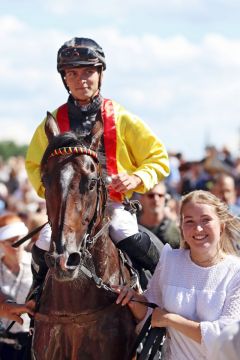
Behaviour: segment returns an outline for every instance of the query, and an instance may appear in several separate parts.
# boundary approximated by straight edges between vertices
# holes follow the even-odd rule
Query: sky
[[[187,160],[203,159],[205,145],[214,145],[219,149],[226,145],[236,156],[240,153],[240,9],[240,0],[87,0],[1,0],[0,9],[0,76],[1,80],[0,95],[0,119],[1,125],[0,140],[13,140],[20,144],[28,144],[36,128],[45,116],[47,111],[52,111],[67,100],[67,93],[56,70],[56,55],[59,48],[64,42],[76,36],[90,37],[101,45],[105,53],[107,65],[102,88],[102,95],[115,100],[145,121],[165,145],[169,152],[181,152]]]

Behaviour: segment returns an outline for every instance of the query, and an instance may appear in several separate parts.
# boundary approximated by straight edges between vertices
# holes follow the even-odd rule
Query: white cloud
[[[217,34],[210,34],[205,37],[203,44],[203,56],[213,63],[214,63],[218,66],[222,66],[233,67],[233,66],[240,67],[240,39],[233,39],[231,40]]]
[[[46,8],[56,14],[65,14],[73,11],[77,11],[85,13],[87,12],[91,15],[107,13],[107,14],[121,12],[125,10],[125,14],[129,11],[135,10],[136,12],[140,10],[144,11],[159,10],[163,12],[169,11],[172,13],[179,13],[179,11],[191,12],[206,9],[212,4],[212,6],[217,5],[222,7],[229,6],[237,6],[237,2],[234,0],[171,0],[166,1],[162,0],[141,0],[102,0],[100,7],[98,1],[91,0],[87,2],[76,0],[51,0],[51,3],[47,0],[42,0],[42,2]]]
[[[15,17],[10,15],[5,15],[7,16],[2,16],[0,20],[1,30],[0,37],[1,41],[4,40],[4,37],[6,33],[10,33],[9,34],[13,33],[17,31],[21,31],[25,29],[26,27],[24,23]],[[5,40],[6,42],[6,39]]]

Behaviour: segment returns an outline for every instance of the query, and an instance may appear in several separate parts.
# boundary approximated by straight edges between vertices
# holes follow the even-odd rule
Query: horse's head
[[[54,118],[48,113],[45,127],[45,131],[48,138],[49,144],[44,154],[41,164],[41,173],[42,181],[44,185],[48,216],[52,229],[51,247],[50,252],[54,257],[61,270],[61,274],[65,273],[64,277],[71,277],[75,270],[79,265],[81,261],[81,256],[87,245],[88,239],[94,234],[104,215],[104,209],[106,201],[106,189],[102,180],[101,169],[98,159],[97,151],[102,133],[101,128],[94,137],[92,142],[88,147],[72,132],[61,134]]]

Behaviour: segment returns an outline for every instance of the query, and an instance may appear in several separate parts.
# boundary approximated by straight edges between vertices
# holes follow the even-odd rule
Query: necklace
[[[221,251],[217,251],[215,255],[212,257],[205,260],[201,260],[195,259],[192,257],[191,250],[190,253],[190,257],[193,262],[198,265],[202,267],[207,267],[215,265],[221,261],[225,258],[225,254]]]

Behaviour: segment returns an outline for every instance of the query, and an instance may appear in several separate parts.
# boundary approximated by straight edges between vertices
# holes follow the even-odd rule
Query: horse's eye
[[[91,179],[89,182],[89,190],[93,190],[95,188],[97,181],[97,179]]]

